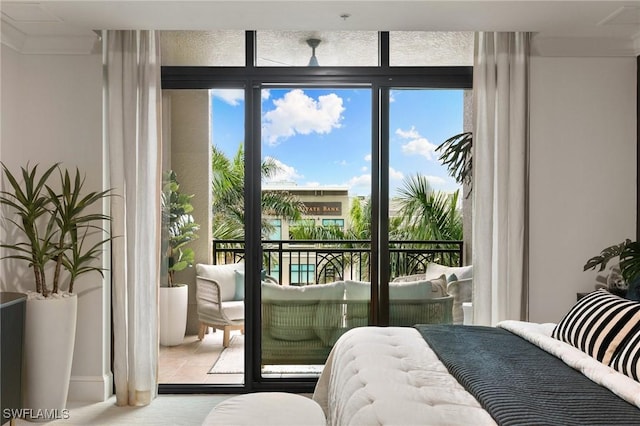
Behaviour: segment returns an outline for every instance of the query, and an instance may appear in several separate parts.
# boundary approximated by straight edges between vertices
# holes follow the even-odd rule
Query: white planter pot
[[[160,315],[160,344],[164,346],[174,346],[182,344],[184,339],[186,329],[187,317],[188,295],[188,285],[180,285],[175,287],[160,287],[160,305],[159,309]]]
[[[27,414],[32,413],[26,419],[32,421],[48,421],[64,415],[63,411],[66,406],[73,356],[76,329],[77,309],[77,294],[69,297],[55,298],[49,298],[42,300],[27,300],[26,304],[24,354],[24,383],[23,404]]]

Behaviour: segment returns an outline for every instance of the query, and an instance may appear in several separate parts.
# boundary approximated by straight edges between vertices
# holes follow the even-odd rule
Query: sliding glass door
[[[423,271],[427,261],[457,262],[461,257],[458,223],[462,198],[443,168],[435,169],[439,158],[434,146],[463,129],[463,90],[471,88],[471,67],[409,64],[390,65],[390,33],[357,33],[351,41],[333,34],[259,33],[248,31],[245,35],[245,66],[189,65],[182,63],[163,67],[163,89],[175,92],[204,90],[208,95],[208,137],[202,141],[211,151],[205,171],[209,205],[204,206],[212,221],[201,225],[207,229],[207,264],[241,263],[244,275],[233,294],[241,294],[244,311],[244,336],[239,329],[232,332],[231,344],[242,341],[240,369],[242,380],[229,381],[168,382],[159,389],[164,392],[233,392],[239,389],[311,392],[334,341],[350,328],[369,325],[407,325],[422,321],[422,307],[408,287],[393,284]],[[209,354],[210,372],[232,351],[219,347]],[[197,306],[191,301],[192,321],[197,320]],[[314,43],[317,63],[308,59]],[[173,110],[188,122],[190,114]],[[404,44],[418,40],[404,34]],[[181,137],[172,137],[172,145],[181,143]],[[185,166],[187,178],[194,171]]]
[[[296,86],[263,88],[261,92],[261,231],[263,269],[268,280],[261,285],[261,377],[266,378],[285,378],[318,377],[335,340],[350,327],[369,324],[371,234],[368,214],[371,195],[372,103],[371,88],[311,87],[301,84]]]

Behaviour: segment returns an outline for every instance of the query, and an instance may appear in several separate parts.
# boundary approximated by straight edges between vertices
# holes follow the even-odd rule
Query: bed
[[[555,424],[560,425],[609,424],[640,424],[640,384],[637,379],[640,338],[640,305],[599,290],[584,298],[557,324],[540,324],[516,321],[504,321],[493,327],[453,325],[417,325],[413,327],[363,327],[350,330],[336,342],[317,384],[313,397],[324,409],[328,425],[490,425]]]

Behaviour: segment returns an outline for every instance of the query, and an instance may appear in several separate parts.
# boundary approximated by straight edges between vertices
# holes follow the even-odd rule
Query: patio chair
[[[239,263],[218,265],[196,264],[196,288],[197,310],[199,323],[198,339],[202,340],[210,327],[216,329],[223,330],[223,345],[226,349],[229,345],[231,330],[239,330],[244,334],[244,263]],[[268,282],[277,283],[276,279],[263,274],[262,279]]]
[[[196,264],[196,287],[197,311],[199,322],[198,340],[202,340],[209,327],[216,329],[223,330],[223,344],[225,348],[229,346],[230,334],[231,330],[239,330],[244,334],[244,263],[217,265]]]

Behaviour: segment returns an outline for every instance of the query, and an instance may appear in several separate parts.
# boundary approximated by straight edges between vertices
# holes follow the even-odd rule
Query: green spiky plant
[[[199,225],[195,223],[192,215],[193,207],[191,203],[193,196],[181,193],[176,173],[170,170],[165,173],[162,197],[163,221],[167,234],[165,254],[168,264],[168,276],[167,287],[175,287],[174,276],[178,272],[194,265],[195,255],[193,249],[184,247],[199,236],[195,233],[199,230]]]
[[[623,242],[603,249],[600,254],[589,259],[584,266],[584,271],[599,267],[598,271],[600,272],[604,270],[610,260],[618,258],[622,277],[629,286],[629,291],[626,296],[637,301],[639,296],[636,288],[632,288],[640,278],[640,243],[627,239]]]
[[[89,193],[82,196],[85,181],[77,168],[73,179],[68,170],[61,170],[58,162],[39,175],[38,165],[21,167],[21,181],[2,163],[2,170],[10,190],[0,191],[0,204],[9,208],[6,220],[11,223],[23,238],[18,242],[11,244],[0,244],[4,248],[14,253],[3,257],[3,259],[16,259],[28,262],[29,267],[33,268],[36,291],[45,297],[59,293],[63,277],[62,270],[66,271],[69,279],[68,292],[73,293],[74,283],[80,275],[91,272],[97,272],[103,275],[103,268],[95,265],[95,261],[100,257],[103,247],[112,237],[105,238],[87,248],[85,244],[88,236],[104,232],[103,223],[111,220],[110,216],[99,213],[89,213],[105,198],[111,195],[110,190]],[[45,269],[51,263],[55,264],[53,271],[52,286],[48,287]],[[60,181],[58,185],[48,183],[57,170]]]

